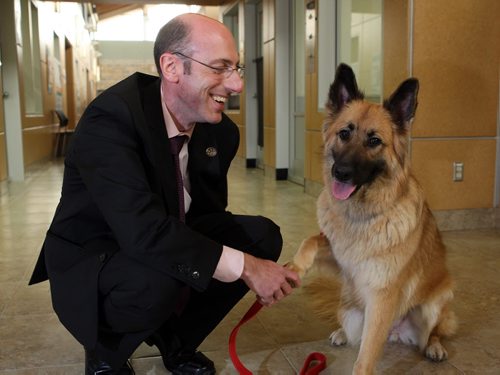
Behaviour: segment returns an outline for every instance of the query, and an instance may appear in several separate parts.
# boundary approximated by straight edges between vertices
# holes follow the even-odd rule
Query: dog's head
[[[342,63],[337,69],[335,79],[330,87],[327,104],[328,114],[323,126],[323,130],[326,164],[327,182],[331,183],[332,194],[336,199],[343,200],[350,198],[358,191],[369,186],[379,179],[391,179],[396,178],[397,171],[407,169],[407,142],[410,124],[414,116],[417,105],[418,80],[412,78],[404,81],[382,105],[366,102],[363,94],[358,88],[355,76],[351,68]]]

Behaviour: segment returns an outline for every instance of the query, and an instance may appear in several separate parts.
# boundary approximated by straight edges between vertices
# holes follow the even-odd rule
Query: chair
[[[73,129],[68,129],[68,118],[62,110],[54,110],[54,114],[55,113],[59,121],[59,126],[56,132],[55,148],[54,153],[54,157],[60,157],[65,155],[67,146],[70,138],[74,131]]]

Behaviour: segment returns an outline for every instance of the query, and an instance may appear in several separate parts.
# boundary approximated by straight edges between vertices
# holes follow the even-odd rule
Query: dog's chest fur
[[[404,200],[392,206],[383,214],[377,215],[369,214],[360,207],[356,207],[353,201],[338,201],[332,198],[328,189],[324,189],[318,199],[317,215],[320,228],[328,237],[333,255],[340,266],[344,275],[348,278],[356,281],[358,285],[369,285],[374,288],[383,288],[394,281],[418,248],[416,241],[412,247],[411,237],[416,237],[420,229],[419,222],[421,207],[415,206],[410,202]]]

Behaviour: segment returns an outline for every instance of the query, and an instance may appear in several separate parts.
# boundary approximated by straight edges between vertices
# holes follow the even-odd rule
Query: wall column
[[[7,0],[0,2],[0,43],[2,47],[2,61],[3,85],[4,93],[8,93],[8,96],[3,98],[4,103],[7,161],[8,171],[8,179],[11,181],[24,181],[24,167],[23,144],[21,113],[18,64],[17,61],[15,15],[14,9],[16,4],[20,9],[20,0]]]

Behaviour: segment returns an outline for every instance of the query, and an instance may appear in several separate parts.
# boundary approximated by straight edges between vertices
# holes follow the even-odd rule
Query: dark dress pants
[[[201,293],[190,289],[188,300],[183,306],[182,311],[178,312],[178,302],[185,288],[182,283],[164,274],[152,270],[117,252],[108,262],[101,272],[99,281],[100,303],[100,337],[96,350],[98,355],[114,367],[119,367],[147,337],[156,331],[167,330],[176,335],[180,341],[183,349],[195,350],[235,305],[248,291],[248,287],[240,280],[230,283],[224,283],[213,279],[206,290]],[[227,212],[193,218],[187,217],[187,225],[217,242],[243,251],[260,258],[276,261],[279,257],[283,244],[279,227],[269,219],[259,216],[234,215]]]

